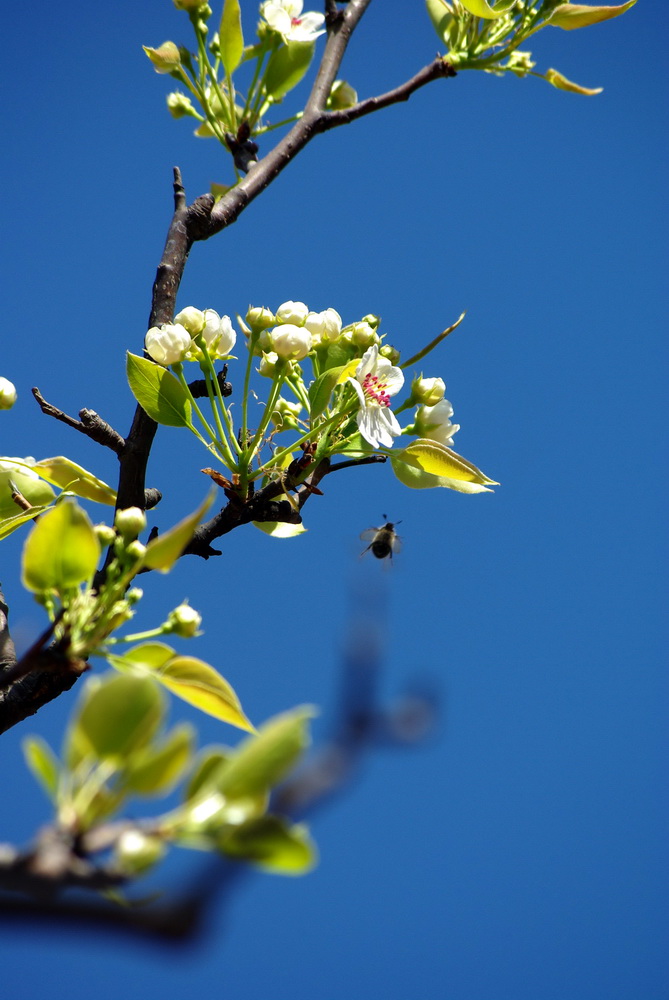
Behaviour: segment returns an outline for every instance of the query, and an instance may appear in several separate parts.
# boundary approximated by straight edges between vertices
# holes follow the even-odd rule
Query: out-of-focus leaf
[[[75,501],[64,500],[42,516],[33,528],[25,543],[22,561],[22,580],[25,588],[35,593],[54,591],[61,593],[76,586],[92,577],[96,569],[100,556],[100,544],[87,514]]]
[[[143,562],[145,567],[167,573],[178,559],[192,537],[200,521],[213,502],[217,494],[216,490],[212,489],[207,496],[196,510],[167,531],[148,542]]]
[[[155,641],[142,643],[132,648],[121,655],[109,655],[108,660],[115,668],[124,672],[136,673],[138,670],[151,672],[156,671],[176,655],[173,648],[164,643]]]
[[[228,762],[220,778],[219,789],[226,797],[236,798],[263,792],[275,786],[288,772],[309,744],[308,721],[316,714],[312,706],[302,706],[275,717],[261,727],[257,735],[244,740]]]
[[[445,41],[447,26],[452,19],[453,15],[447,6],[444,0],[426,0],[426,6],[428,14],[438,36]]]
[[[239,826],[227,827],[219,842],[219,848],[225,853],[234,857],[247,860],[263,870],[271,873],[292,876],[305,874],[317,864],[317,852],[306,827],[300,824],[290,825],[280,817],[269,815],[249,820]]]
[[[165,368],[147,359],[128,352],[126,370],[130,388],[135,398],[149,416],[159,424],[182,427],[191,425],[192,406],[186,392],[176,377]]]
[[[572,30],[591,25],[619,16],[634,6],[637,0],[628,0],[628,2],[614,6],[595,6],[579,4],[565,3],[557,6],[550,16],[547,23],[552,26],[560,27],[565,30]]]
[[[32,473],[30,464],[18,464],[18,460],[0,458],[0,522],[23,513],[20,507],[12,500],[10,482],[12,481],[28,502],[35,507],[47,507],[55,498],[55,494],[50,485]]]
[[[35,506],[28,511],[19,513],[11,517],[0,520],[0,540],[10,534],[23,524],[34,519],[38,515],[49,509],[49,506]]]
[[[323,413],[329,402],[333,391],[345,366],[338,366],[340,367],[331,368],[324,372],[309,388],[310,412],[310,417],[312,421]]]
[[[174,694],[202,711],[230,724],[249,732],[254,732],[254,728],[243,712],[239,699],[233,689],[223,677],[210,665],[194,657],[186,656],[175,656],[157,669],[153,675],[158,681]]]
[[[196,760],[194,768],[185,788],[185,801],[191,800],[208,789],[216,788],[216,780],[219,772],[234,752],[229,747],[210,745],[203,750]]]
[[[270,521],[266,522],[252,521],[254,526],[266,534],[274,538],[287,538],[294,537],[306,532],[307,530],[302,523],[297,524],[285,522]]]
[[[552,85],[558,89],[587,96],[593,96],[602,92],[603,88],[586,88],[569,80],[556,70],[551,68],[546,71],[544,78]]]
[[[264,84],[266,92],[273,101],[278,102],[301,81],[309,68],[315,51],[315,42],[289,42],[275,50],[268,63],[264,78]]]
[[[137,794],[150,795],[166,794],[180,779],[190,762],[195,742],[195,731],[191,725],[184,723],[174,727],[159,745],[152,745],[130,756],[124,779],[124,788]]]
[[[52,801],[56,801],[59,779],[59,762],[51,747],[41,737],[33,736],[23,740],[22,749],[27,766]]]
[[[88,679],[79,703],[77,716],[70,730],[67,757],[70,766],[89,756],[102,760],[111,759],[121,764],[133,753],[147,746],[155,736],[162,723],[165,711],[165,698],[152,678],[113,673],[100,678],[96,677]]]
[[[64,456],[57,456],[38,461],[32,465],[33,470],[48,482],[70,491],[83,498],[104,504],[113,506],[116,501],[116,492],[104,482],[85,469]]]
[[[222,13],[219,30],[219,49],[223,65],[227,73],[232,75],[242,60],[244,47],[239,0],[225,0]]]

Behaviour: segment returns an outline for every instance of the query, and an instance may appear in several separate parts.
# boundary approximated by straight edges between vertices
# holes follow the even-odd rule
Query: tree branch
[[[82,409],[79,413],[80,420],[71,417],[55,406],[46,401],[37,387],[33,387],[31,391],[41,410],[45,415],[53,417],[82,433],[98,443],[110,448],[118,455],[122,453],[125,443],[124,439],[105,421],[92,409]]]

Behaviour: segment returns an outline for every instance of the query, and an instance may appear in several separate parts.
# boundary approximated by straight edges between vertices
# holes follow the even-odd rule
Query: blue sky
[[[659,8],[643,0],[622,19],[578,32],[544,31],[533,40],[536,62],[605,92],[590,100],[558,92],[544,83],[466,73],[428,87],[405,104],[319,138],[227,232],[193,249],[178,302],[230,313],[298,298],[317,310],[333,305],[348,322],[372,311],[407,358],[466,309],[465,323],[423,365],[426,374],[442,374],[459,423],[458,449],[501,483],[493,495],[405,490],[384,466],[343,473],[305,507],[307,535],[282,543],[245,528],[225,537],[224,558],[201,564],[189,559],[146,589],[146,626],[186,595],[205,618],[198,652],[230,678],[254,722],[304,701],[322,706],[314,736],[327,736],[343,653],[356,627],[380,636],[385,655],[380,696],[388,702],[413,683],[439,691],[440,717],[434,733],[421,748],[376,751],[348,791],[313,819],[322,860],[316,872],[298,881],[252,875],[215,914],[200,945],[181,952],[91,932],[4,926],[4,981],[16,1000],[41,997],[47,980],[55,997],[182,996],[187,992],[319,1000],[368,995],[465,1000],[659,1000],[667,996],[666,683],[660,576],[666,557],[664,420],[666,341],[666,88]],[[70,413],[91,406],[124,433],[134,404],[124,380],[124,352],[142,346],[154,274],[171,214],[171,167],[179,163],[190,199],[231,176],[222,151],[165,112],[166,79],[153,74],[140,46],[189,41],[186,19],[167,2],[14,6],[5,50],[6,288],[2,374],[17,383],[20,403],[2,418],[0,452],[41,457],[64,453],[113,482],[114,457],[37,412],[30,385]],[[436,40],[421,3],[373,3],[341,73],[365,96],[390,88],[434,58]],[[20,739],[38,731],[57,746],[74,699],[66,696],[3,738],[3,802],[2,840],[25,841],[50,814],[21,761]],[[155,516],[163,528],[196,506],[204,492],[202,451],[182,433],[160,432],[148,479],[166,495]],[[17,639],[24,646],[41,626],[38,607],[18,589],[19,538],[5,541],[1,573]],[[360,558],[359,533],[385,515],[402,522],[403,550],[390,570]],[[202,741],[231,739],[213,719],[202,724]],[[166,881],[184,879],[190,859],[171,864]],[[254,24],[256,5],[241,0],[246,25]],[[172,718],[193,717],[175,705]]]

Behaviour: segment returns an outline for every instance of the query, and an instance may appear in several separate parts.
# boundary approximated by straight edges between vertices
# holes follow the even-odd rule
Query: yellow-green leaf
[[[595,6],[579,4],[565,3],[558,6],[552,13],[547,23],[552,26],[560,27],[565,30],[572,30],[604,21],[619,16],[634,6],[637,0],[630,0],[626,3],[614,6]]]
[[[190,762],[195,742],[195,732],[192,726],[185,722],[174,727],[158,745],[149,746],[130,757],[124,776],[124,788],[137,794],[150,795],[165,795],[178,781]]]
[[[546,71],[544,78],[552,85],[558,89],[587,96],[593,96],[602,92],[603,88],[587,88],[577,84],[569,80],[556,70],[551,68]]]
[[[460,0],[461,5],[470,13],[477,17],[488,19],[494,19],[499,17],[510,9],[514,4],[516,0],[500,0],[491,7],[486,0]]]
[[[253,521],[253,525],[260,530],[271,537],[276,538],[288,538],[297,536],[307,531],[303,524],[296,524],[285,522],[269,521],[265,522]]]
[[[223,65],[227,73],[231,75],[241,62],[244,49],[244,45],[241,21],[241,14],[239,0],[225,0],[222,13],[219,30],[219,49]]]
[[[12,533],[17,528],[23,524],[34,519],[35,517],[49,509],[45,504],[41,506],[34,506],[26,512],[22,511],[12,517],[4,518],[0,521],[0,540]]]
[[[293,876],[304,874],[312,869],[317,864],[317,854],[315,845],[309,836],[308,829],[302,824],[290,825],[280,817],[269,815],[248,820],[240,825],[227,827],[219,841],[219,847],[224,853],[240,859],[244,859],[269,873]]]
[[[161,725],[165,711],[165,698],[153,678],[111,673],[101,678],[95,677],[88,680],[80,697],[77,716],[69,733],[68,761],[71,766],[90,755],[101,760],[113,759],[122,764],[129,755],[150,743]]]
[[[175,656],[160,667],[153,675],[163,685],[175,695],[204,712],[248,732],[255,732],[254,727],[244,714],[237,695],[227,681],[210,665],[194,657],[186,656]]]
[[[2,457],[0,461],[0,519],[5,520],[22,513],[21,509],[12,499],[10,481],[15,485],[25,498],[33,507],[40,506],[45,506],[55,499],[55,493],[48,484],[32,472],[31,463],[24,460],[7,458]]]
[[[177,379],[165,368],[147,359],[128,352],[127,357],[126,371],[130,388],[136,400],[149,416],[158,423],[169,426],[189,426],[191,422],[192,405],[185,390]]]
[[[428,14],[438,35],[442,40],[446,41],[446,30],[450,22],[453,18],[453,14],[444,0],[426,0],[426,6]]]
[[[77,586],[94,575],[100,556],[100,544],[87,514],[74,500],[64,500],[42,516],[33,528],[25,543],[22,561],[22,580],[25,587],[36,594],[51,591],[62,592]]]
[[[122,672],[128,672],[133,673],[158,670],[176,655],[173,648],[162,642],[146,642],[138,645],[127,651],[122,655],[110,654],[107,658],[114,667]]]
[[[323,413],[330,401],[330,398],[334,389],[339,383],[340,377],[346,366],[341,366],[324,371],[309,388],[310,412],[310,417],[312,421]],[[356,366],[360,363],[356,358],[353,374]]]
[[[48,482],[74,493],[83,498],[113,506],[116,501],[116,492],[104,482],[76,463],[64,456],[57,456],[52,458],[42,459],[31,466],[35,472]]]
[[[291,42],[276,49],[270,58],[264,77],[264,86],[267,94],[273,101],[278,102],[301,81],[310,66],[315,50],[315,42]]]
[[[474,465],[440,443],[429,439],[418,439],[406,448],[393,453],[390,458],[394,473],[403,484],[411,488],[419,489],[443,487],[466,493],[476,493],[489,491],[488,486],[498,484],[486,476]]]
[[[25,760],[28,767],[52,801],[56,800],[59,781],[59,762],[51,747],[40,737],[34,736],[23,739],[22,748]]]
[[[316,713],[311,706],[302,706],[293,710],[274,717],[261,727],[256,735],[244,740],[225,766],[217,781],[218,790],[227,797],[234,798],[254,795],[274,787],[292,767],[309,743],[308,722]]]
[[[167,531],[148,542],[143,563],[145,567],[167,573],[177,560],[191,539],[200,521],[211,505],[217,493],[214,487],[195,511]]]

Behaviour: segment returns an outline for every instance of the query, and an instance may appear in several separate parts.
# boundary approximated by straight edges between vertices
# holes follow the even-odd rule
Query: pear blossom
[[[426,377],[421,376],[413,380],[411,387],[412,400],[417,403],[430,407],[434,406],[443,399],[445,392],[445,382],[439,377]]]
[[[337,311],[331,307],[321,312],[309,312],[304,324],[318,342],[328,342],[337,340],[341,332],[342,326],[342,321],[341,317]]]
[[[220,317],[214,309],[205,309],[204,314],[205,323],[202,334],[208,350],[211,357],[223,358],[228,356],[234,347],[237,335],[232,326],[230,317],[226,315]]]
[[[309,313],[308,307],[303,302],[289,300],[281,305],[276,312],[276,322],[283,324],[293,324],[299,326],[303,326]]]
[[[324,15],[316,12],[310,12],[302,13],[303,5],[303,0],[266,0],[260,7],[260,13],[270,28],[280,34],[285,42],[312,42],[325,32],[324,23]]]
[[[168,366],[183,361],[191,345],[191,337],[187,330],[180,324],[164,324],[160,327],[152,327],[147,333],[145,339],[145,349],[152,359],[162,366]]]
[[[0,410],[8,410],[12,408],[17,398],[17,394],[15,386],[11,381],[4,377],[0,377]]]
[[[306,357],[312,347],[313,340],[312,335],[306,327],[298,326],[291,323],[284,323],[271,331],[271,342],[273,350],[280,358],[299,361]]]
[[[375,448],[381,446],[392,447],[394,437],[399,436],[402,432],[397,420],[390,407],[390,397],[398,392],[403,386],[404,376],[400,368],[393,366],[387,359],[380,356],[378,344],[372,344],[365,352],[356,370],[355,376],[348,379],[359,398],[360,406],[356,419],[361,435]]]
[[[433,406],[424,405],[419,408],[416,415],[416,432],[422,437],[436,441],[450,448],[453,444],[453,435],[460,429],[460,425],[452,423],[450,419],[453,415],[453,407],[447,399],[443,398]]]

